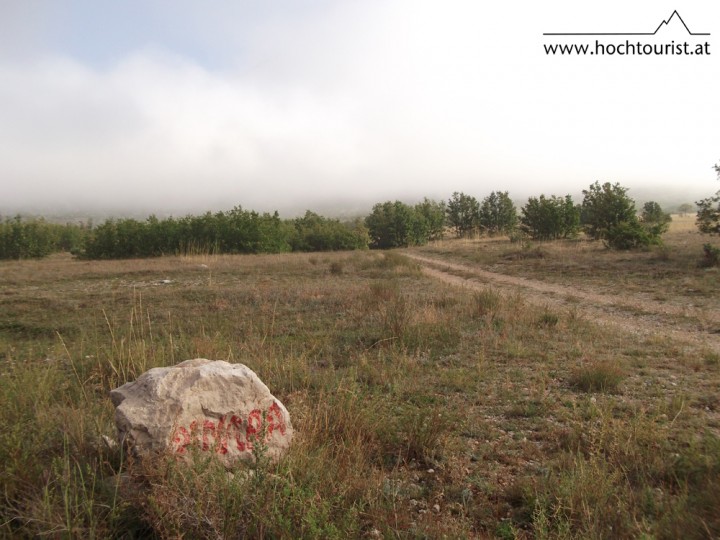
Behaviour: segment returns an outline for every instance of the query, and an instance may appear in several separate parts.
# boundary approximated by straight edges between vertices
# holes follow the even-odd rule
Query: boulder
[[[244,365],[204,359],[186,360],[174,367],[154,368],[141,375],[138,379],[111,391],[109,396],[116,408],[115,417],[119,441],[129,447],[135,455],[142,456],[152,452],[169,452],[183,459],[191,459],[195,449],[201,452],[212,452],[229,468],[240,460],[253,461],[258,452],[272,460],[279,458],[287,449],[294,434],[287,410],[253,371]]]

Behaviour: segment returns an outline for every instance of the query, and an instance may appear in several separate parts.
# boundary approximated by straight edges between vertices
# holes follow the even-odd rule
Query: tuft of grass
[[[491,316],[491,317],[497,313],[501,305],[501,297],[499,293],[493,290],[488,288],[474,294],[473,298],[474,300],[474,314],[478,317],[484,317]]]
[[[715,352],[711,351],[704,352],[703,358],[705,365],[709,367],[718,367],[720,364],[720,353]]]
[[[505,412],[505,416],[509,418],[534,418],[544,416],[548,410],[548,406],[543,400],[524,400],[514,404]]]
[[[375,321],[380,325],[383,335],[382,340],[402,340],[405,336],[410,324],[412,315],[412,308],[406,294],[400,288],[399,283],[395,280],[383,280],[371,283],[368,292],[363,299],[364,311]]]
[[[398,253],[392,252],[385,252],[381,261],[377,264],[383,268],[393,268],[403,267],[415,271],[419,271],[420,267],[418,263]]]
[[[546,250],[539,246],[535,247],[528,243],[519,250],[514,250],[507,253],[503,256],[503,259],[513,261],[522,260],[545,259],[548,255]]]
[[[570,381],[571,386],[578,390],[585,392],[593,392],[616,393],[619,389],[620,384],[626,376],[624,371],[617,362],[609,361],[593,361],[575,370],[572,374]]]
[[[537,326],[551,328],[557,326],[560,317],[556,314],[546,310],[538,319]]]

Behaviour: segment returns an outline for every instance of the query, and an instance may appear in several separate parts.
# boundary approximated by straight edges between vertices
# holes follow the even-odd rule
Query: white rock
[[[105,444],[109,449],[113,449],[117,447],[118,445],[117,441],[111,438],[106,435],[102,435],[101,438]]]
[[[229,468],[241,460],[253,461],[258,449],[271,460],[279,458],[288,448],[294,434],[289,415],[283,404],[272,395],[267,387],[254,372],[244,365],[204,359],[187,360],[173,367],[154,368],[143,374],[136,380],[111,391],[110,397],[116,408],[115,417],[119,441],[129,446],[135,454],[141,456],[151,452],[169,452],[181,458],[190,459],[194,449],[204,452],[212,452]]]

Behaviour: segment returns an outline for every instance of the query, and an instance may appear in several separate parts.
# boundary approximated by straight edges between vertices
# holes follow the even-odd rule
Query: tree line
[[[159,219],[152,215],[144,221],[130,219],[108,220],[93,230],[87,237],[80,257],[93,259],[149,257],[173,254],[209,253],[218,254],[242,254],[277,253],[295,251],[329,251],[362,249],[368,246],[367,231],[362,221],[342,222],[337,219],[330,219],[309,211],[301,218],[290,220],[282,220],[277,213],[260,213],[236,207],[229,211],[209,213],[199,216]]]
[[[0,220],[0,259],[16,259],[41,258],[56,252],[65,251],[75,251],[80,248],[89,229],[89,225],[68,223],[64,225],[51,223],[41,219],[24,220],[19,216]]]
[[[363,220],[345,222],[324,217],[309,211],[301,218],[282,220],[277,213],[259,213],[236,207],[229,211],[177,218],[158,219],[155,215],[143,220],[131,218],[109,219],[94,227],[90,224],[53,224],[41,219],[24,220],[18,216],[0,221],[0,259],[41,258],[55,252],[66,251],[84,259],[107,259],[149,257],[178,254],[207,253],[274,253],[294,251],[319,251],[366,249],[370,241]]]
[[[0,223],[0,259],[39,258],[57,251],[70,251],[80,258],[103,259],[150,257],[172,254],[205,253],[226,253],[230,254],[326,251],[365,249],[383,249],[421,245],[450,233],[457,237],[509,235],[542,241],[577,237],[581,232],[613,249],[633,249],[660,243],[660,237],[668,228],[670,217],[656,202],[647,202],[639,214],[626,189],[618,184],[596,182],[583,191],[583,200],[576,204],[570,195],[533,196],[518,210],[507,191],[494,191],[481,200],[457,191],[446,201],[425,200],[413,205],[398,201],[387,201],[375,204],[368,216],[350,221],[328,218],[309,211],[303,217],[282,220],[277,213],[260,213],[236,207],[231,210],[181,218],[109,219],[96,226],[81,224],[56,225],[39,220],[6,219]],[[700,225],[700,212],[698,216],[700,230],[707,232],[713,225]]]
[[[660,237],[668,229],[671,218],[656,202],[647,202],[638,216],[634,201],[627,195],[627,189],[617,184],[596,182],[583,192],[584,198],[580,204],[575,203],[570,195],[530,197],[519,213],[508,192],[493,192],[481,201],[468,194],[455,192],[447,202],[436,202],[426,199],[422,203],[412,206],[397,201],[376,204],[366,220],[373,248],[405,247],[424,244],[441,236],[447,228],[458,237],[517,235],[540,241],[578,237],[581,232],[613,249],[634,249],[660,243]]]

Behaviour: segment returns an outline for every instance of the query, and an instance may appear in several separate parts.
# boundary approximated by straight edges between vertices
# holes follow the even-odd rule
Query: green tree
[[[425,219],[427,230],[427,240],[434,240],[442,238],[444,234],[447,207],[443,201],[437,202],[424,197],[424,201],[415,205],[415,212]]]
[[[672,220],[672,218],[670,214],[663,211],[659,204],[653,201],[649,201],[644,204],[640,219],[640,221],[643,226],[651,235],[651,236],[658,237],[663,234],[669,229],[669,225]]]
[[[697,226],[700,232],[707,234],[720,234],[720,190],[715,195],[697,202],[698,210],[696,221]],[[713,166],[720,180],[720,163]]]
[[[684,216],[692,211],[695,207],[695,206],[688,203],[683,203],[677,207],[677,212],[682,216]]]
[[[497,234],[508,234],[516,228],[518,221],[517,211],[514,204],[510,198],[508,192],[493,192],[483,200],[479,213],[479,224],[483,230],[488,232],[491,236]]]
[[[6,219],[4,223],[0,223],[0,258],[7,259],[41,258],[59,250],[59,232],[60,226],[48,224],[42,219],[23,220],[19,215],[12,219]]]
[[[602,185],[597,181],[590,185],[589,189],[583,191],[584,198],[581,207],[581,223],[586,234],[596,240],[606,239],[610,229],[620,223],[630,223],[637,222],[637,218],[634,201],[627,196],[627,189],[617,183],[613,184],[607,182]]]
[[[358,227],[358,223],[343,223],[336,219],[326,218],[308,210],[304,217],[293,220],[294,233],[291,238],[290,243],[293,251],[327,251],[360,249],[367,248],[367,233],[365,227]]]
[[[399,201],[388,201],[383,203],[379,203],[374,206],[370,215],[366,217],[365,223],[367,227],[371,241],[371,247],[381,249],[404,247],[426,243],[427,239],[427,229],[424,218],[412,207]]]
[[[601,185],[597,181],[587,190],[583,190],[584,197],[581,208],[581,223],[587,235],[596,240],[602,240],[606,246],[615,249],[632,249],[646,246],[659,242],[659,236],[652,234],[643,228],[636,214],[634,201],[627,194],[627,189],[617,183],[613,184],[607,182]]]
[[[698,210],[696,221],[697,226],[701,233],[713,235],[720,235],[720,191],[717,191],[715,195],[697,202]],[[720,266],[720,248],[714,246],[709,243],[703,245],[704,254],[704,258],[699,264],[705,267],[716,266]],[[713,166],[720,180],[720,163]]]
[[[447,225],[454,229],[458,237],[467,236],[478,228],[479,218],[480,206],[477,200],[473,197],[460,192],[454,192],[446,206]]]
[[[520,222],[522,230],[532,238],[536,240],[549,240],[572,237],[578,234],[580,221],[580,210],[574,203],[570,195],[563,197],[552,196],[547,198],[543,194],[539,198],[530,197],[527,203],[521,210]]]

